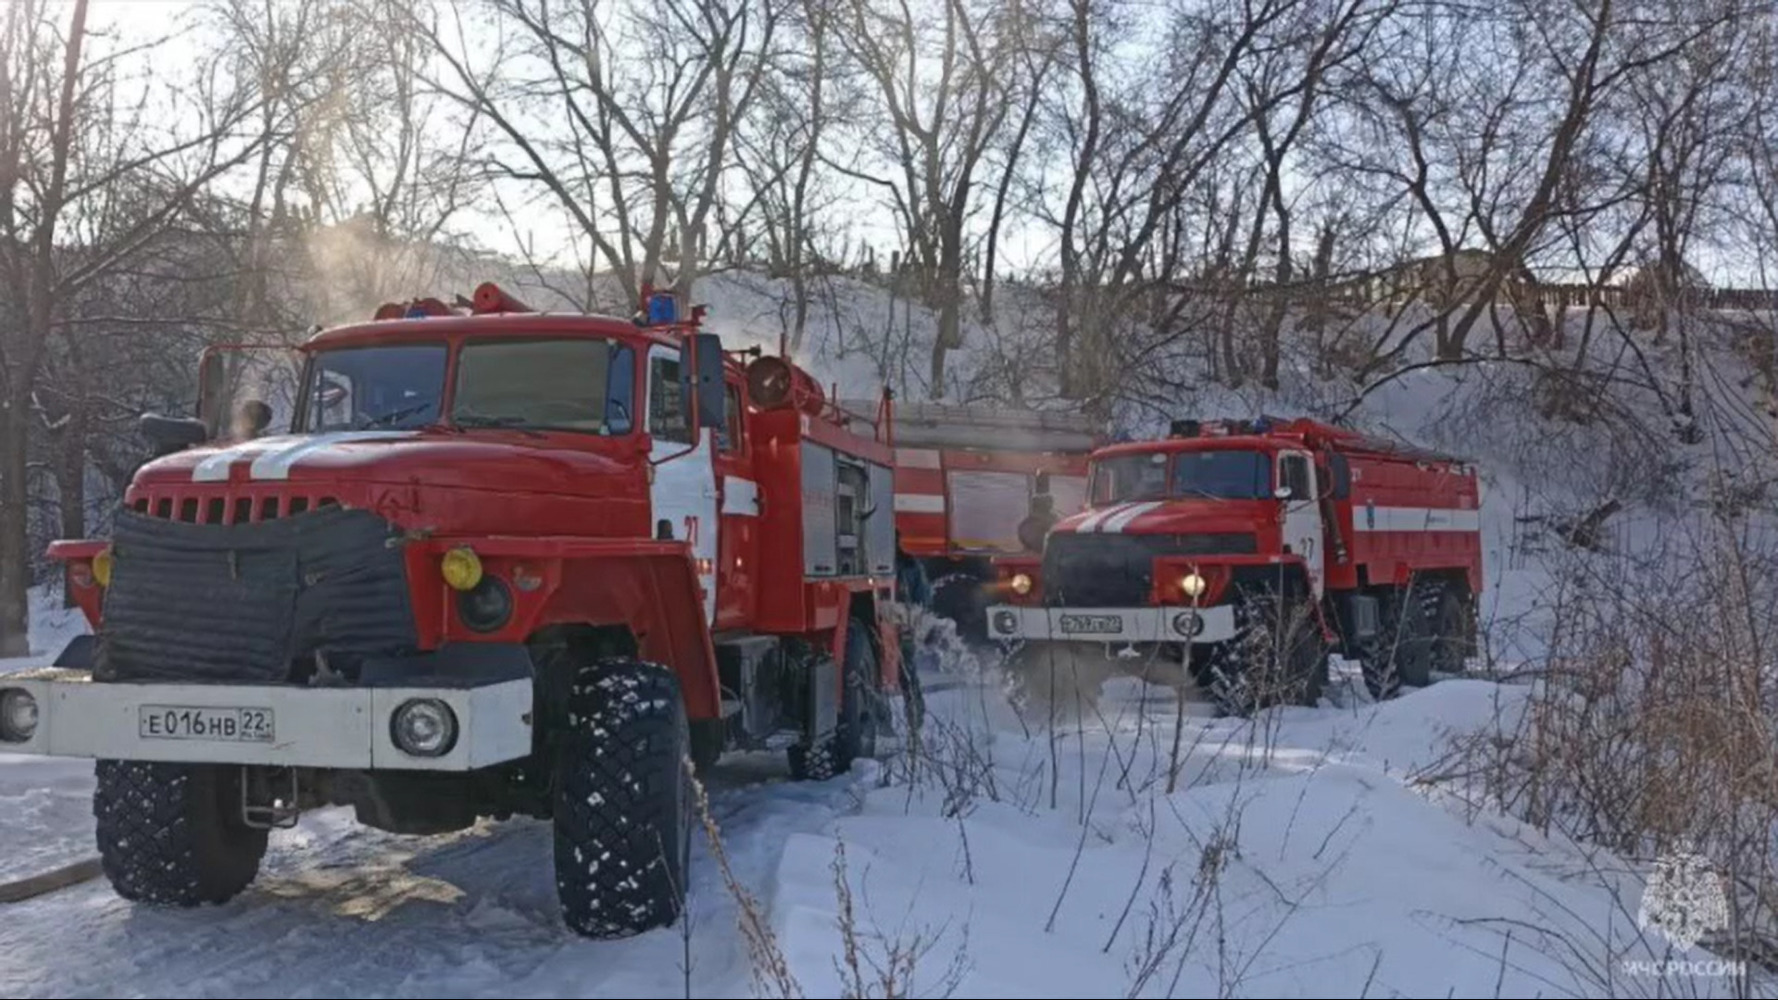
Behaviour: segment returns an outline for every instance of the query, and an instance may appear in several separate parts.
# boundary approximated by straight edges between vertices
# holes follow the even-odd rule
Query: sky
[[[590,254],[589,242],[553,199],[507,187],[501,211],[489,203],[453,219],[453,227],[484,250],[517,256],[526,247],[549,262],[571,266]],[[200,0],[90,0],[90,22],[94,32],[108,32],[120,40],[173,36],[152,52],[158,67],[189,65],[202,58],[204,47],[188,27]],[[874,245],[880,263],[886,267],[890,253],[902,243],[880,191],[862,182],[850,182],[850,188],[839,191],[846,205],[859,207],[843,214],[855,245],[859,239]],[[998,249],[1002,272],[1021,270],[1052,255],[1053,237],[1037,228],[1010,226],[1003,232]],[[1747,265],[1720,254],[1703,254],[1694,262],[1708,278],[1726,284],[1765,283]],[[984,216],[992,197],[992,176],[977,188]],[[73,0],[53,0],[66,10],[72,10]],[[1579,280],[1573,276],[1550,275],[1552,280]]]

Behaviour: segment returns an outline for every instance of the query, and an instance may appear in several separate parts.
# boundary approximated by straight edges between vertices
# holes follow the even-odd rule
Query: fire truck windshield
[[[506,427],[559,430],[605,435],[627,434],[633,427],[634,351],[626,342],[601,338],[577,337],[530,340],[492,340],[467,343],[460,352],[451,407],[452,422],[463,427]]]
[[[437,422],[448,351],[443,343],[340,348],[315,354],[309,363],[305,389],[306,406],[296,430],[313,432],[420,427]]]
[[[1244,450],[1181,451],[1174,455],[1171,494],[1176,496],[1234,500],[1270,499],[1272,495],[1270,483],[1271,457],[1263,452]]]
[[[1270,458],[1260,451],[1222,450],[1130,454],[1104,459],[1093,464],[1091,502],[1096,506],[1114,503],[1171,498],[1202,498],[1230,500],[1270,499]]]
[[[634,349],[622,341],[592,337],[470,340],[459,349],[449,422],[461,428],[512,428],[522,430],[561,430],[604,435],[629,433],[634,419]],[[449,348],[439,343],[350,347],[318,352],[312,357],[306,377],[307,401],[298,431],[317,432],[381,429],[414,429],[440,423]]]

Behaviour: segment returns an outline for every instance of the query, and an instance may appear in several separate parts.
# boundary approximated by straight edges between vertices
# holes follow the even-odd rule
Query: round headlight
[[[406,701],[398,707],[391,719],[391,738],[398,748],[409,755],[421,757],[438,757],[450,752],[456,744],[458,731],[457,718],[449,705],[439,699],[425,698]]]
[[[1023,596],[1030,593],[1033,587],[1032,578],[1027,574],[1022,572],[1013,576],[1010,581],[1010,587],[1017,594]]]
[[[1195,572],[1189,572],[1180,579],[1180,588],[1187,597],[1195,599],[1202,596],[1207,588],[1207,582],[1201,575]]]
[[[1204,625],[1203,619],[1195,611],[1181,611],[1172,618],[1172,626],[1175,632],[1182,636],[1194,636],[1202,632]]]
[[[481,633],[495,632],[507,624],[513,612],[513,602],[511,591],[498,577],[484,575],[474,588],[460,594],[458,600],[458,614],[464,625],[474,631]]]
[[[112,578],[115,558],[111,548],[107,547],[93,557],[91,568],[93,578],[103,587],[108,587]]]
[[[441,573],[448,586],[459,591],[470,591],[480,583],[483,577],[483,569],[480,559],[473,550],[465,546],[459,546],[449,550],[443,555],[441,563]]]
[[[1017,617],[1012,611],[1003,610],[996,613],[994,617],[994,625],[997,632],[1005,635],[1009,635],[1015,632],[1017,627]]]
[[[30,740],[38,727],[39,709],[37,701],[31,693],[19,688],[10,688],[0,691],[0,741],[11,743],[21,743]]]

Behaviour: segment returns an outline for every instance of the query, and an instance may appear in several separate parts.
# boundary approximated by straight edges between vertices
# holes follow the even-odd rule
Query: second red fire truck
[[[1483,585],[1479,479],[1474,465],[1454,456],[1410,447],[1319,422],[1264,418],[1252,420],[1177,421],[1166,439],[1110,445],[1092,455],[1087,509],[1056,524],[1040,556],[1002,559],[996,565],[1010,600],[988,608],[990,635],[1013,646],[1012,671],[1028,681],[1055,670],[1058,656],[1088,684],[1118,673],[1195,680],[1228,712],[1242,714],[1279,701],[1314,704],[1322,693],[1330,652],[1359,661],[1371,693],[1380,699],[1460,668],[1477,643],[1477,601]]]

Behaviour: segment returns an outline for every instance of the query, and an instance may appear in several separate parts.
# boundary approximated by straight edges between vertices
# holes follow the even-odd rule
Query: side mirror
[[[187,447],[204,443],[210,437],[209,429],[201,419],[172,417],[150,413],[140,417],[139,429],[152,446],[156,456],[174,453]]]
[[[1273,493],[1276,498],[1280,500],[1287,500],[1291,498],[1293,492],[1289,484],[1285,483],[1280,483],[1274,488]]]
[[[691,333],[681,344],[680,377],[685,399],[695,401],[698,429],[720,429],[726,425],[726,406],[724,374],[724,353],[721,338],[716,333]]]

